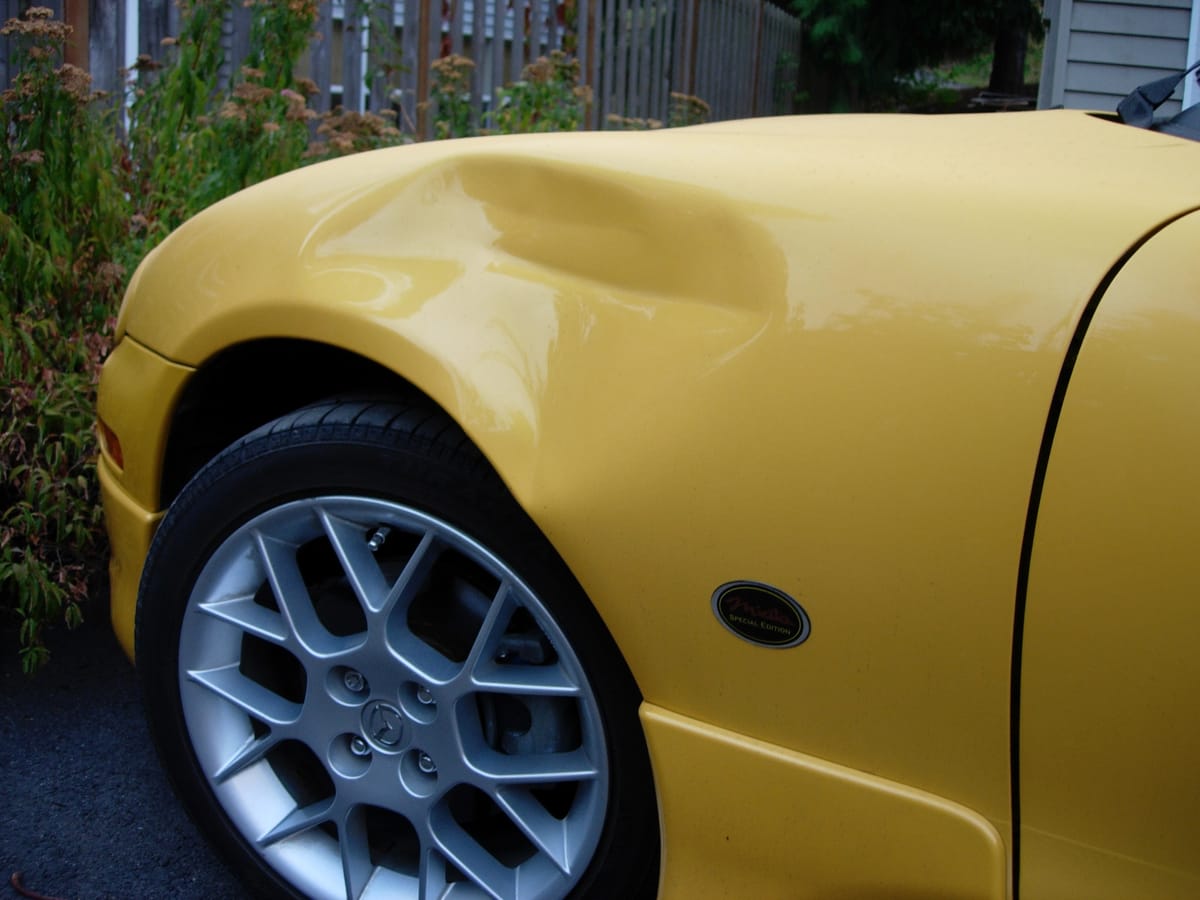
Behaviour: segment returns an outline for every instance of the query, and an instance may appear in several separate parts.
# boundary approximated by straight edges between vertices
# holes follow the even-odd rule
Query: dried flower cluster
[[[316,131],[317,139],[310,143],[305,155],[308,159],[321,159],[337,157],[399,143],[403,136],[393,123],[394,114],[359,113],[338,108],[323,115]]]
[[[614,113],[606,115],[606,122],[612,130],[656,130],[662,128],[664,123],[660,120],[652,118],[626,117]]]
[[[697,96],[674,92],[670,92],[669,97],[670,104],[668,121],[671,127],[678,127],[706,123],[711,115],[711,106]]]

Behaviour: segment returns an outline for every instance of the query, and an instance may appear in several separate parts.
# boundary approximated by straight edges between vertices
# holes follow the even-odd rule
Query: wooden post
[[[342,33],[342,77],[342,106],[346,111],[357,112],[364,108],[363,101],[364,87],[362,61],[362,18],[359,4],[346,2]]]
[[[493,7],[493,28],[491,40],[491,83],[489,112],[493,118],[498,108],[498,92],[505,84],[505,55],[506,51],[505,32],[505,15],[506,11],[505,0],[491,0]]]
[[[432,62],[430,48],[430,40],[432,17],[432,0],[419,0],[417,59],[417,125],[418,135],[423,139],[428,137],[429,118],[427,114],[426,104],[429,99],[430,87],[430,67]]]
[[[315,26],[315,36],[310,45],[311,61],[311,77],[321,90],[313,105],[320,111],[329,111],[332,107],[331,86],[333,82],[332,74],[333,30],[331,4],[321,4]]]
[[[106,92],[110,97],[109,102],[119,106],[124,86],[119,71],[125,66],[124,47],[124,4],[111,2],[111,0],[91,0],[89,7],[87,42],[89,51],[88,68],[92,76],[92,85],[94,90]]]
[[[142,0],[140,5],[139,20],[138,54],[146,54],[158,60],[161,56],[162,39],[169,36],[169,12],[171,4],[168,0]]]
[[[542,55],[541,50],[544,36],[543,32],[545,9],[545,3],[541,0],[530,0],[529,57],[529,62],[532,62]]]
[[[603,46],[601,51],[603,71],[603,90],[598,99],[598,128],[604,128],[607,116],[613,109],[614,82],[617,56],[616,41],[615,9],[617,0],[604,0],[605,12],[605,22]]]
[[[482,97],[484,90],[484,80],[485,49],[487,45],[486,37],[485,8],[484,0],[476,0],[473,4],[473,18],[471,38],[471,57],[476,64],[472,71],[471,88],[472,109],[477,123],[482,124]]]
[[[690,19],[690,25],[691,29],[690,38],[689,69],[687,74],[686,93],[692,96],[696,95],[696,77],[698,45],[700,26],[700,0],[692,0],[692,13]]]
[[[64,49],[64,62],[86,70],[90,69],[88,46],[89,24],[89,5],[87,0],[64,0],[63,21],[73,29]]]
[[[463,55],[463,28],[465,13],[460,4],[460,0],[449,0],[443,7],[447,14],[449,19],[450,52],[454,55]]]
[[[753,70],[751,116],[757,116],[759,108],[760,80],[760,72],[762,53],[763,24],[765,0],[757,0],[756,7],[756,26],[753,59]]]
[[[580,21],[584,22],[586,30],[582,43],[587,49],[587,66],[582,73],[585,81],[592,89],[592,102],[589,106],[587,128],[599,129],[598,112],[602,89],[599,81],[600,67],[597,55],[597,8],[602,0],[579,0],[586,4],[584,12],[579,13]]]

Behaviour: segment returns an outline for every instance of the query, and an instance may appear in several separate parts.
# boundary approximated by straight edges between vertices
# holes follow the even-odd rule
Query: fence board
[[[663,11],[668,4],[659,0],[645,0],[643,7],[645,34],[644,46],[642,51],[645,106],[644,117],[662,119],[659,101],[658,69],[661,62],[661,53],[658,38],[662,28],[661,21]]]
[[[694,76],[691,61],[694,57],[694,48],[696,37],[696,11],[698,0],[679,0],[682,4],[677,21],[675,40],[677,50],[675,75],[673,83],[679,93],[689,94],[693,92]]]
[[[589,105],[585,122],[586,127],[594,129],[596,125],[597,105],[598,97],[594,96],[597,83],[598,67],[595,62],[596,58],[595,25],[595,13],[599,0],[582,0],[577,6],[577,47],[581,63],[581,76],[585,83],[593,87],[593,102]]]
[[[629,21],[629,0],[619,0],[618,5],[617,34],[617,67],[616,92],[619,99],[614,98],[615,105],[619,105],[619,114],[625,114],[628,94]]]
[[[509,70],[506,82],[515,82],[519,80],[521,72],[525,64],[526,22],[527,0],[512,0],[511,9],[511,28],[507,43],[509,62]]]
[[[725,25],[718,39],[718,44],[720,48],[718,57],[710,58],[710,65],[726,76],[718,79],[723,88],[722,116],[728,116],[730,110],[736,103],[738,92],[737,75],[741,62],[739,49],[738,30],[740,22],[736,0],[723,0]]]
[[[544,5],[543,0],[529,0],[529,17],[530,23],[529,34],[528,61],[531,62],[541,54],[541,48],[543,40],[544,24]]]
[[[595,83],[603,86],[597,101],[598,107],[597,127],[603,128],[608,114],[612,107],[615,84],[616,68],[612,61],[615,57],[617,34],[615,25],[616,17],[616,0],[597,0],[604,8],[605,16],[597,62],[597,67],[600,74]]]
[[[379,57],[378,47],[387,48],[391,42],[389,31],[394,29],[394,4],[387,4],[388,9],[372,11],[368,5],[369,18],[362,32],[361,50],[363,70],[364,110],[369,110],[376,113],[389,108],[389,87],[383,64],[385,60]]]
[[[236,78],[242,63],[249,53],[252,13],[250,9],[239,3],[233,3],[227,18],[227,28],[229,28],[229,40],[223,75],[227,79]],[[169,8],[176,9],[172,2]]]
[[[17,73],[12,67],[11,61],[15,48],[15,41],[8,37],[0,37],[0,87],[7,88]],[[21,10],[20,0],[0,0],[0,13],[3,17],[3,21],[19,17]]]
[[[526,63],[565,46],[579,61],[582,80],[593,89],[587,125],[604,128],[609,115],[667,120],[673,92],[697,96],[711,104],[713,119],[791,111],[801,23],[766,0],[576,0],[569,22],[564,0],[390,0],[342,0],[320,4],[314,44],[302,67],[321,90],[313,105],[323,111],[339,101],[348,110],[396,108],[401,126],[411,133],[428,134],[422,101],[429,96],[429,64],[448,52],[467,54],[477,63],[471,79],[472,105],[479,122],[486,126],[495,108],[499,88],[519,79]],[[177,9],[171,0],[88,0],[89,39],[87,58],[98,90],[121,91],[120,68],[138,51],[161,57],[161,39],[178,32]],[[225,78],[235,77],[248,49],[251,8],[232,0],[223,36],[228,63]],[[0,41],[0,88],[12,79],[8,40]],[[135,47],[127,47],[126,10],[137,14]],[[0,0],[0,13],[17,14],[25,0]],[[372,15],[369,29],[364,15],[383,6],[385,16]],[[369,91],[363,80],[370,73]]]
[[[471,52],[476,65],[472,72],[472,106],[476,121],[481,121],[483,112],[483,97],[485,93],[484,79],[487,48],[491,42],[488,41],[486,23],[486,8],[484,0],[475,0],[472,4],[472,13]]]
[[[342,105],[346,110],[359,111],[365,109],[362,56],[362,17],[358,2],[347,2],[341,42],[342,56],[341,67]]]
[[[628,88],[629,112],[635,117],[641,117],[643,113],[643,98],[644,80],[642,75],[643,49],[646,43],[642,31],[644,19],[645,0],[632,0],[629,15],[629,84]]]
[[[490,43],[492,58],[490,92],[490,110],[495,111],[497,100],[496,90],[504,84],[504,60],[505,36],[504,20],[506,4],[504,0],[493,0],[493,19],[492,34]]]
[[[422,98],[418,89],[418,74],[420,14],[420,6],[417,0],[406,0],[402,12],[400,49],[402,70],[400,74],[399,121],[400,126],[413,132],[417,129],[418,112],[417,105]]]
[[[464,27],[465,11],[462,7],[461,0],[449,0],[445,6],[449,20],[450,46],[451,53],[455,55],[462,55],[464,48]]]
[[[657,64],[654,71],[654,92],[653,101],[654,107],[660,114],[669,107],[668,73],[671,68],[671,37],[674,33],[674,16],[678,7],[678,3],[664,4],[657,30],[657,44],[656,48]]]
[[[123,8],[115,4],[101,0],[93,0],[89,9],[88,67],[92,75],[92,85],[95,90],[104,91],[117,98],[123,90],[123,80],[119,74],[125,62],[120,56],[121,43],[118,36],[123,33]],[[4,74],[0,74],[1,82]]]
[[[161,56],[162,39],[170,35],[169,14],[172,5],[170,0],[143,0],[139,9],[137,53],[157,58]]]
[[[330,88],[332,84],[333,23],[330,4],[323,4],[320,8],[314,31],[316,36],[311,45],[309,59],[309,77],[320,87],[320,92],[312,101],[314,107],[320,111],[328,111],[331,107],[332,100]]]

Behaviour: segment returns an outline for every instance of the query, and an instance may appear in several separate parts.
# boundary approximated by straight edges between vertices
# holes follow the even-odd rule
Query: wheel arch
[[[221,451],[255,429],[306,406],[337,396],[418,403],[464,430],[467,439],[560,561],[567,574],[578,584],[578,578],[562,552],[533,513],[525,505],[509,480],[513,473],[503,471],[485,445],[467,426],[468,412],[479,416],[483,399],[459,379],[447,379],[459,387],[451,394],[452,404],[438,402],[436,386],[419,385],[369,356],[341,347],[309,339],[264,337],[237,343],[210,356],[184,384],[170,418],[160,468],[159,507],[166,510],[190,479]],[[453,375],[453,368],[424,367],[420,370],[436,381],[438,374]],[[581,586],[581,592],[609,629],[603,609]],[[613,646],[624,656],[616,640]]]
[[[407,380],[381,364],[350,350],[312,340],[288,338],[261,338],[232,345],[208,358],[187,381],[170,418],[160,476],[160,506],[166,509],[188,481],[204,464],[244,434],[289,412],[329,396],[347,393],[368,393],[381,398],[423,398],[446,415],[450,414]]]

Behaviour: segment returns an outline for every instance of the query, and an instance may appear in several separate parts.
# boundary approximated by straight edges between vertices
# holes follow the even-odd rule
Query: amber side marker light
[[[101,420],[97,420],[97,424],[102,450],[108,455],[118,468],[123,470],[124,466],[123,453],[119,439],[109,426]]]

